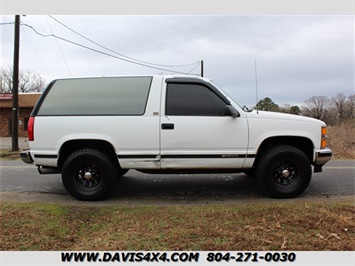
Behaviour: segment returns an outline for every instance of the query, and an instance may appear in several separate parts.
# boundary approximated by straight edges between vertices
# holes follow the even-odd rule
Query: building
[[[41,94],[42,93],[20,93],[18,99],[19,99],[18,104],[19,109],[18,122],[18,137],[28,137],[27,128],[28,121],[32,110],[34,106]],[[0,137],[12,137],[12,94],[0,94],[0,126],[1,124],[0,133]]]

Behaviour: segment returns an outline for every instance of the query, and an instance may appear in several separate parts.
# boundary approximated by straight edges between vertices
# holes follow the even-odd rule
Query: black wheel
[[[306,155],[300,150],[292,146],[285,145],[281,145],[272,148],[265,152],[263,154],[259,161],[256,171],[256,176],[258,184],[262,191],[274,197],[281,198],[290,198],[295,197],[302,193],[308,186],[310,182],[312,174],[311,169],[311,165]]]
[[[98,200],[103,198],[109,196],[111,191],[115,184],[118,173],[118,164],[112,161],[102,152],[92,149],[81,149],[71,154],[66,160],[62,169],[62,180],[65,187],[70,194],[77,199],[90,201],[94,200]]]

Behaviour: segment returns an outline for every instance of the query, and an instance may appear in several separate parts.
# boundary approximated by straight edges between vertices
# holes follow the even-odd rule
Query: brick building
[[[18,137],[26,137],[28,136],[27,132],[27,128],[28,120],[30,116],[32,110],[41,93],[28,93],[24,94],[20,93],[19,95],[18,108],[19,106],[18,125]],[[0,137],[10,137],[12,134],[12,94],[0,94]]]

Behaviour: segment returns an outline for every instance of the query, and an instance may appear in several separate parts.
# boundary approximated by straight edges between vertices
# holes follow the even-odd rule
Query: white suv
[[[327,131],[325,123],[315,119],[300,116],[277,113],[244,110],[213,83],[209,79],[185,76],[126,76],[116,77],[66,79],[53,80],[46,89],[34,108],[28,125],[30,149],[21,153],[22,161],[36,164],[40,173],[62,173],[63,184],[71,195],[80,200],[96,200],[108,196],[118,177],[123,175],[130,169],[153,173],[160,172],[173,173],[208,172],[206,173],[241,172],[256,176],[256,181],[262,190],[271,196],[284,198],[297,196],[306,189],[311,179],[312,164],[315,172],[321,172],[323,165],[330,160],[332,153],[326,146]]]

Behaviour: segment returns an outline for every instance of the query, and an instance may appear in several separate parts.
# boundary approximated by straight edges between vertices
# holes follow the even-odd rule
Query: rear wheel
[[[308,157],[300,150],[292,146],[285,145],[281,145],[272,148],[265,152],[263,154],[258,163],[256,171],[256,176],[258,184],[262,191],[274,197],[283,198],[288,198],[295,197],[302,193],[309,185],[311,178],[311,167]]]
[[[94,149],[82,149],[74,152],[66,159],[62,169],[62,180],[65,187],[70,194],[77,199],[90,201],[94,200],[98,200],[103,198],[109,196],[114,187],[118,172],[118,164],[117,164],[109,159],[106,154]]]
[[[249,177],[250,177],[254,178],[256,174],[255,173],[255,168],[251,168],[249,169],[243,170],[243,173]]]

